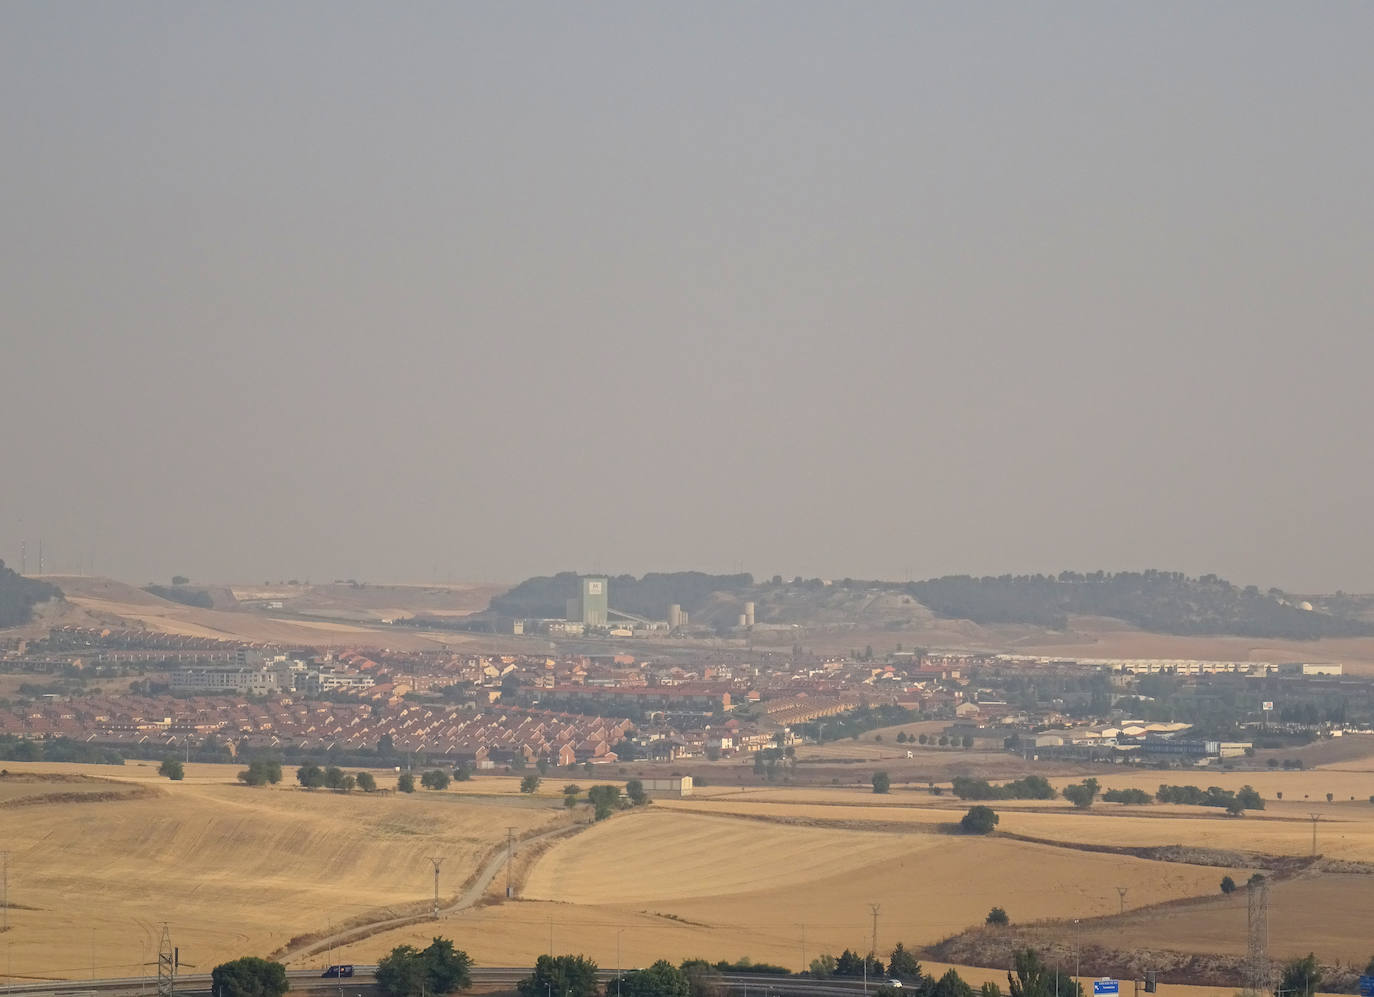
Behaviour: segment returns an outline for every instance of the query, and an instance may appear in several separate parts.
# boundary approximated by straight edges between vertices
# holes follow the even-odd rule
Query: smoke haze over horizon
[[[12,2],[0,7],[0,109],[3,199],[0,557],[17,569],[22,538],[33,573],[41,537],[49,570],[144,580],[503,580],[572,569],[613,573],[680,570],[861,578],[1161,568],[1298,591],[1372,591],[1374,256],[1373,6],[1362,4],[470,4]]]

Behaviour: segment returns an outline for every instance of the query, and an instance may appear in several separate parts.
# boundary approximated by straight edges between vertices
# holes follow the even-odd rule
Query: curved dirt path
[[[430,908],[423,912],[391,917],[354,925],[298,942],[291,942],[271,955],[274,960],[290,965],[291,961],[317,954],[323,950],[362,940],[393,929],[434,920]],[[470,908],[484,896],[498,874],[506,864],[508,856],[506,846],[502,844],[480,865],[477,872],[456,900],[447,906],[440,908],[440,918]],[[516,843],[522,848],[585,830],[588,824],[578,823],[568,826],[563,826],[521,839]]]

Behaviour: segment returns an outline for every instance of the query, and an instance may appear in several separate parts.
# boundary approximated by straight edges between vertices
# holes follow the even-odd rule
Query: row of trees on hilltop
[[[1239,588],[1213,574],[1194,579],[1177,572],[1148,570],[1143,572],[1106,572],[986,577],[948,576],[906,584],[904,590],[939,615],[982,623],[1026,623],[1064,630],[1069,615],[1091,615],[1118,618],[1155,632],[1185,635],[1219,634],[1288,639],[1374,635],[1374,626],[1360,619],[1304,610],[1292,604],[1276,588],[1264,593],[1254,586]]]
[[[32,609],[38,604],[54,599],[63,599],[63,593],[58,587],[49,583],[25,577],[10,569],[0,559],[0,628],[24,625],[32,620]]]

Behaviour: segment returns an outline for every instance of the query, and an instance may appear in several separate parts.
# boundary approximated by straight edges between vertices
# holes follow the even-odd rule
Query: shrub
[[[370,793],[376,791],[376,784],[375,779],[369,772],[359,772],[356,777],[357,786],[365,792]]]
[[[888,794],[890,787],[890,777],[886,771],[880,771],[873,774],[871,781],[874,794]]]
[[[1009,922],[1009,918],[1004,909],[999,906],[994,906],[989,912],[985,920],[986,924],[992,926],[1006,926]]]
[[[529,774],[522,778],[520,786],[520,792],[524,794],[532,794],[537,791],[542,781],[540,776],[536,774]]]
[[[421,785],[425,788],[432,790],[441,791],[445,789],[449,786],[451,778],[448,772],[437,769],[428,771],[422,774],[421,779]]]
[[[990,834],[1001,819],[991,808],[980,805],[975,805],[969,809],[960,822],[960,827],[965,833],[976,834]]]
[[[1228,895],[1234,892],[1236,888],[1236,884],[1231,876],[1227,875],[1222,878],[1220,885],[1220,889],[1222,893]]]
[[[163,760],[158,770],[158,774],[163,776],[172,781],[180,781],[184,779],[184,768],[182,762],[172,757],[168,757]]]
[[[413,793],[415,790],[415,779],[413,773],[405,772],[398,777],[397,786],[397,791],[405,793]]]

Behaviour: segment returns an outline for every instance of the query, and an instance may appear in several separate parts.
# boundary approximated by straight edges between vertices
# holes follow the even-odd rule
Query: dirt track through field
[[[432,907],[426,911],[370,921],[345,927],[335,932],[293,940],[270,957],[289,965],[296,961],[324,951],[360,941],[391,930],[434,920]],[[457,900],[440,907],[439,917],[443,918],[475,906],[486,894],[496,877],[509,860],[507,848],[504,844],[495,847],[473,876],[469,878]],[[522,850],[585,830],[587,825],[578,824],[536,834],[518,841]]]

